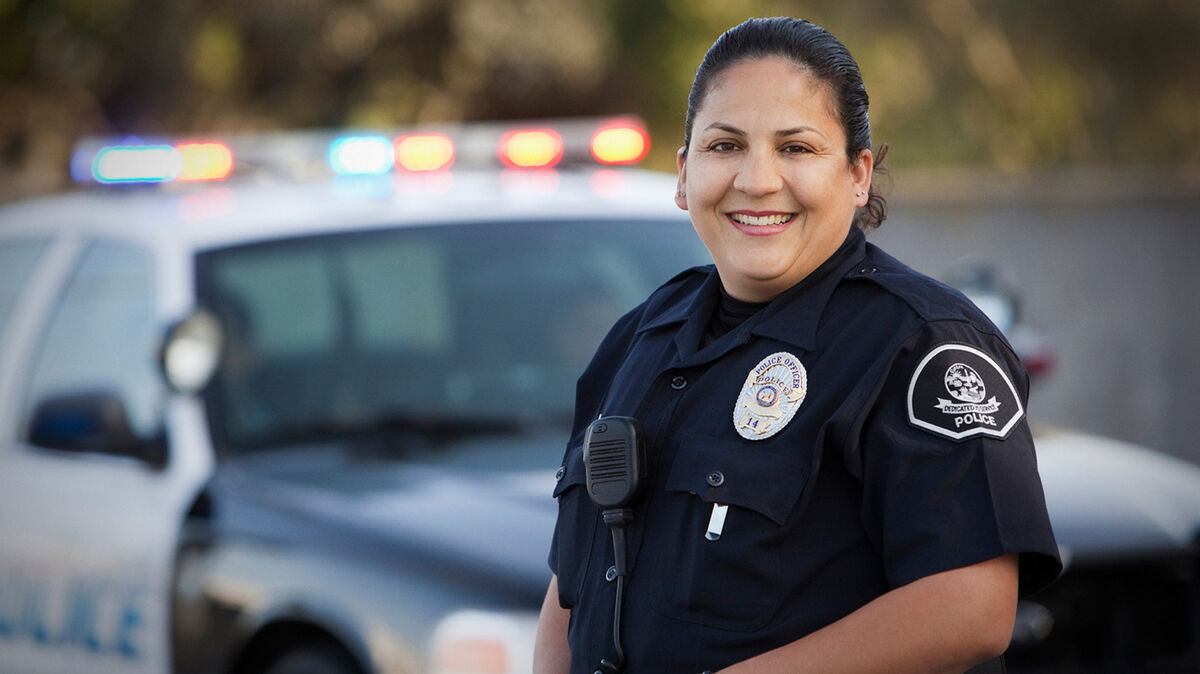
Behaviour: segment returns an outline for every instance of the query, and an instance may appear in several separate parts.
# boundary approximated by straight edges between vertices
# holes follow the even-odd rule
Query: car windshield
[[[207,395],[214,438],[234,452],[382,431],[397,438],[417,434],[432,442],[570,423],[576,380],[611,324],[675,272],[711,260],[685,221],[489,223],[406,227],[305,237],[209,251],[198,257],[198,293],[201,304],[215,311],[226,329],[223,364]]]

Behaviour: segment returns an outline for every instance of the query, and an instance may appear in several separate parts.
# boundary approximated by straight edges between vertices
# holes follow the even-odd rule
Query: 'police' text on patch
[[[1025,413],[1017,392],[1008,374],[986,353],[968,345],[951,343],[937,346],[924,357],[914,371],[908,390],[907,403],[909,421],[914,426],[957,441],[980,435],[1005,438]]]

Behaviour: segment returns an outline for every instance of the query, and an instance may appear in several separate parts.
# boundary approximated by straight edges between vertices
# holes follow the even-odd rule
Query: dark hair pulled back
[[[829,86],[838,117],[846,137],[846,153],[850,162],[857,162],[862,149],[872,149],[868,110],[869,102],[858,65],[848,50],[837,38],[821,27],[804,20],[787,17],[749,19],[723,33],[708,50],[696,73],[688,99],[688,107],[685,122],[685,153],[690,144],[694,119],[712,85],[714,78],[729,67],[748,60],[776,56],[789,59]],[[867,204],[856,211],[853,224],[863,229],[878,227],[886,217],[886,201],[872,181]],[[885,143],[874,156],[874,170],[877,175],[887,174],[882,164],[888,147]]]

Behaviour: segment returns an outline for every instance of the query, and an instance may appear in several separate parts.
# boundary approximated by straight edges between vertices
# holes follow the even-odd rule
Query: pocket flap
[[[668,477],[667,490],[694,493],[705,501],[739,506],[759,512],[779,525],[783,525],[806,485],[810,471],[809,461],[799,454],[792,456],[770,452],[738,442],[696,435],[683,438]]]

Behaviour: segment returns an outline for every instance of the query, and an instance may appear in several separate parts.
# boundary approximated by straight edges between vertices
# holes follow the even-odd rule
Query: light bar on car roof
[[[376,130],[341,133],[334,131],[295,131],[234,135],[217,142],[179,142],[168,140],[85,138],[76,146],[70,171],[77,182],[89,183],[161,183],[226,180],[234,174],[283,176],[299,179],[331,174],[348,176],[379,175],[395,172],[429,172],[471,167],[505,167],[511,169],[540,169],[569,165],[630,165],[643,159],[649,151],[649,138],[643,122],[637,117],[548,119],[540,122],[493,122],[434,125],[411,129]]]

